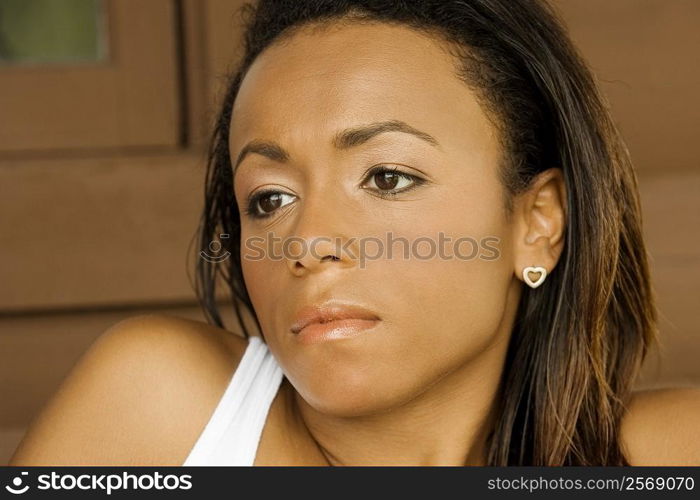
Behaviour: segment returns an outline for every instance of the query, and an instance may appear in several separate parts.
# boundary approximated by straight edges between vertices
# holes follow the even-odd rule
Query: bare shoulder
[[[32,422],[8,465],[181,465],[212,413],[245,350],[248,341],[238,335],[202,322],[163,314],[149,314],[130,317],[105,330],[82,356]]]
[[[622,439],[628,451],[628,459],[632,465],[700,465],[700,388],[665,388],[635,392],[629,404],[627,412],[622,423]]]

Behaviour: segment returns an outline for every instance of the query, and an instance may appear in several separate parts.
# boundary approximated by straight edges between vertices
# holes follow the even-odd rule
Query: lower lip
[[[297,339],[302,343],[309,344],[357,336],[378,324],[379,320],[355,319],[350,318],[322,323],[314,323],[308,325],[296,334]]]

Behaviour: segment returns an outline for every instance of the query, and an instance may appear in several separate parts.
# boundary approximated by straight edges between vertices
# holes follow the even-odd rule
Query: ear
[[[544,267],[549,274],[556,265],[564,247],[565,237],[567,205],[567,193],[562,171],[558,168],[551,168],[535,176],[527,191],[518,196],[514,205],[514,270],[519,279],[523,280],[523,270],[527,267]],[[537,276],[532,273],[531,278],[536,281]]]

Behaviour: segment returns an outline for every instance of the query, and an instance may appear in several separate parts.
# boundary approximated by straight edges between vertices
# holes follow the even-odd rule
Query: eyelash
[[[407,192],[418,187],[426,182],[424,179],[398,170],[398,167],[389,168],[379,165],[369,170],[365,176],[365,181],[370,180],[376,175],[382,173],[392,173],[414,182],[408,187],[403,188],[399,190],[385,191],[375,191],[376,195],[386,199],[389,199],[399,194]],[[289,194],[275,190],[262,190],[249,197],[246,202],[246,206],[244,212],[246,215],[255,219],[265,219],[275,214],[279,209],[262,214],[258,213],[256,208],[259,201],[267,195],[274,194]]]

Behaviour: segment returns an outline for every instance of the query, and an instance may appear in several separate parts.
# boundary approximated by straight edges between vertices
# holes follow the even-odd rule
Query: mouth
[[[314,343],[328,340],[352,337],[376,326],[381,320],[378,315],[368,309],[355,304],[335,302],[328,302],[318,306],[308,306],[301,309],[295,317],[294,323],[290,326],[290,331],[301,343]]]

